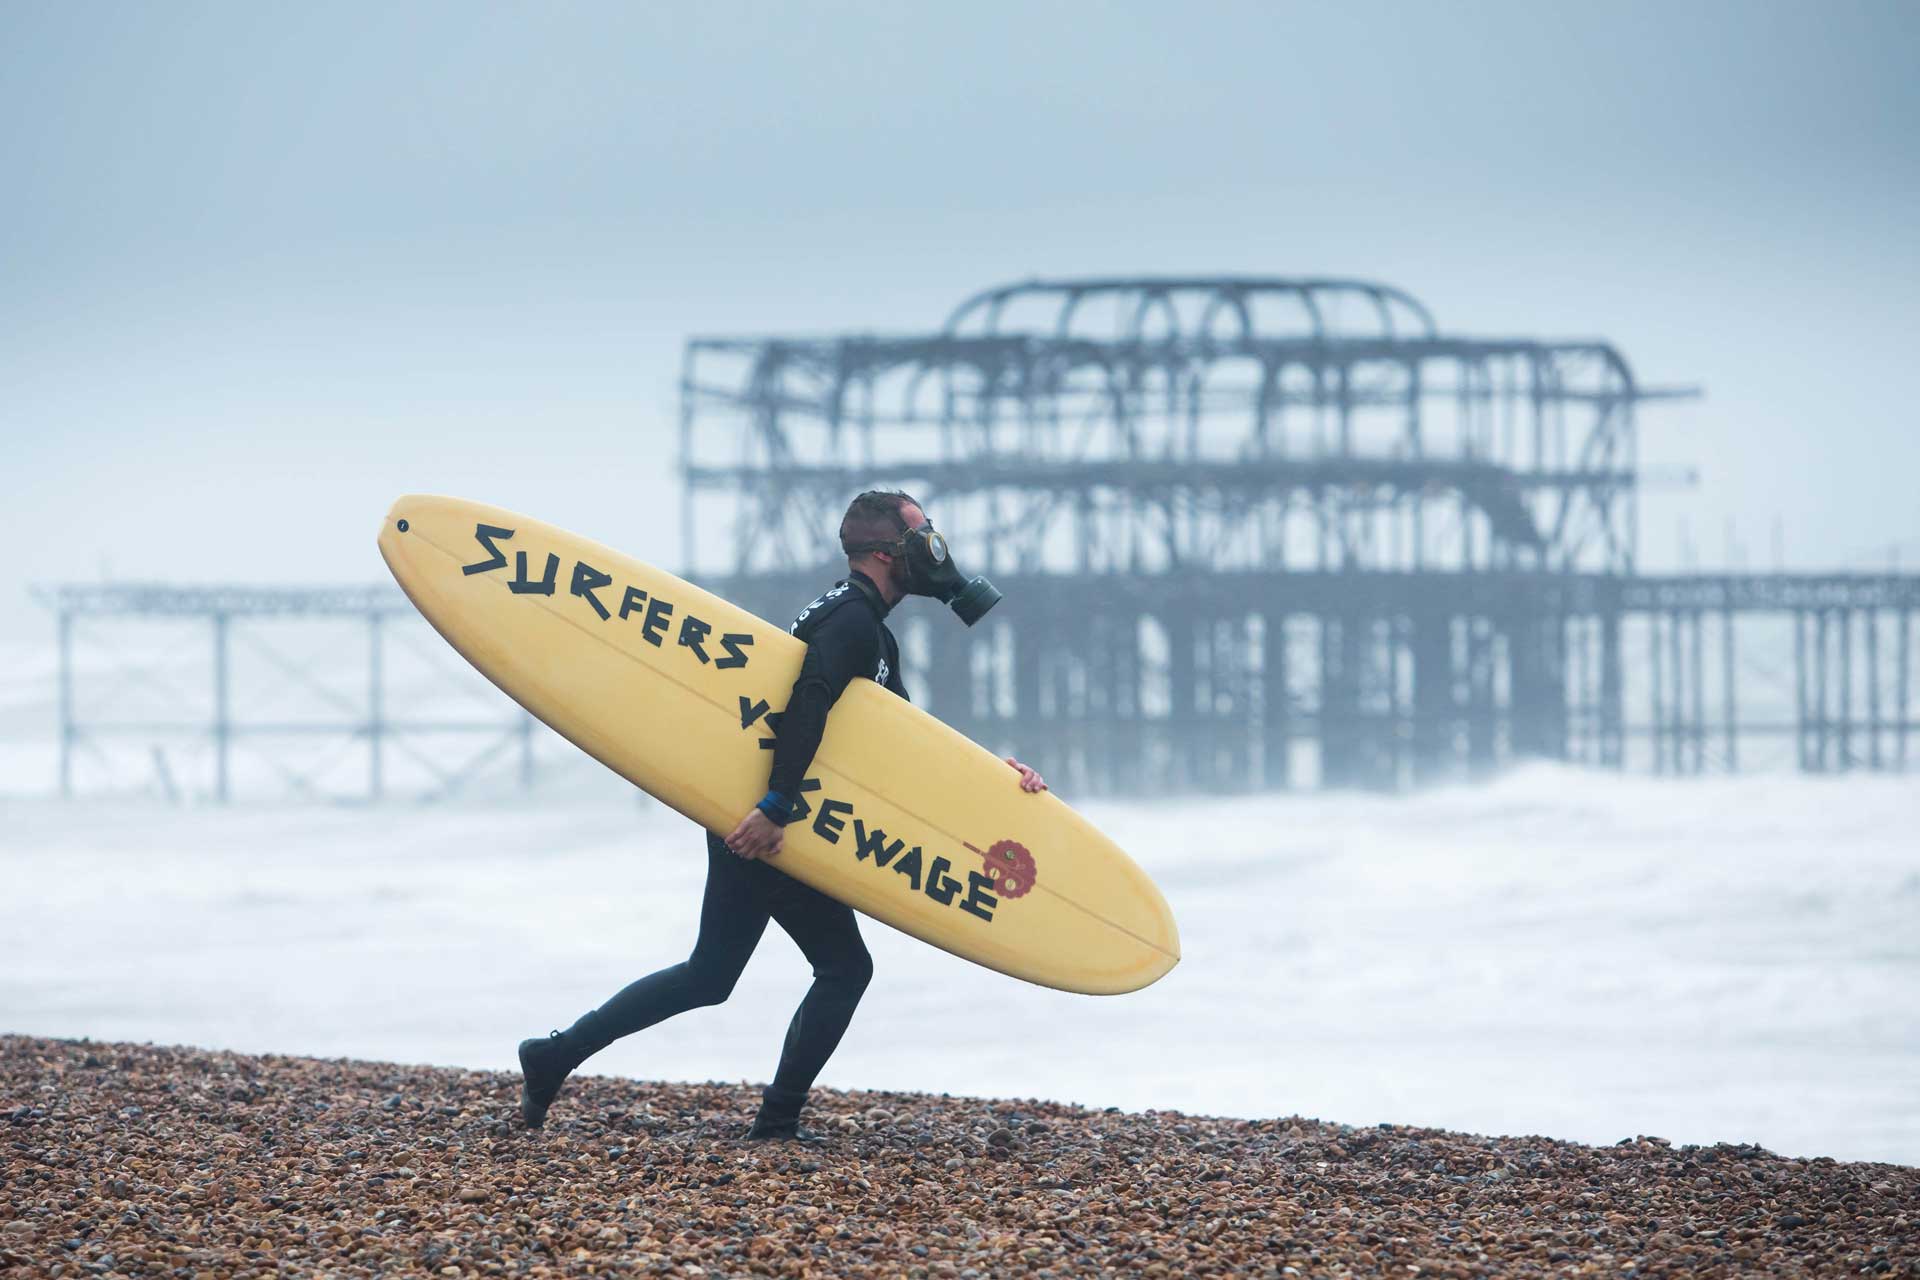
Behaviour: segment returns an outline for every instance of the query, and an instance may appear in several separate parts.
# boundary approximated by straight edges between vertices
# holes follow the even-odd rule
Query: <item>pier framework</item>
[[[1787,764],[1809,772],[1909,771],[1920,754],[1912,684],[1920,574],[1644,574],[1636,569],[1639,411],[1688,392],[1644,388],[1610,343],[1449,336],[1409,294],[1380,284],[1330,279],[1141,279],[1030,281],[977,294],[929,334],[694,339],[685,349],[680,426],[685,572],[780,624],[845,568],[832,536],[850,496],[867,487],[906,487],[950,536],[963,569],[990,575],[1007,600],[972,631],[920,600],[894,614],[913,696],[976,741],[1029,760],[1074,794],[1405,786],[1481,776],[1529,757],[1684,776]],[[533,790],[540,728],[451,653],[396,589],[117,583],[39,589],[58,631],[59,786],[66,795],[139,789],[217,801],[270,790],[340,801]],[[169,632],[162,648],[127,643],[142,628]]]
[[[535,785],[535,723],[449,651],[399,590],[391,586],[310,587],[110,583],[58,585],[34,593],[55,616],[58,642],[58,786],[63,795],[138,791],[225,804],[239,793],[277,793],[322,800],[442,799],[462,791],[479,779],[529,790]],[[423,689],[423,672],[436,675],[440,685]],[[398,680],[391,671],[398,660],[409,668]]]
[[[1448,336],[1419,301],[1384,284],[1328,279],[1140,278],[1020,282],[971,297],[933,334],[694,339],[685,350],[680,429],[688,564],[704,583],[782,623],[844,565],[832,536],[850,495],[868,486],[903,487],[923,500],[967,571],[988,573],[1009,599],[972,633],[911,606],[902,614],[910,687],[945,721],[1086,791],[1240,790],[1308,785],[1394,787],[1480,775],[1529,756],[1681,774],[1753,766],[1777,740],[1803,770],[1905,769],[1910,761],[1912,625],[1920,578],[1897,574],[1645,576],[1636,571],[1639,409],[1689,392],[1643,388],[1612,344]]]

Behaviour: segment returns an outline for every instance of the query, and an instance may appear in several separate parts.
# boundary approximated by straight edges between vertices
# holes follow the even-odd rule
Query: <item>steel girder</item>
[[[1336,281],[1118,281],[1010,285],[963,304],[946,330],[930,335],[699,339],[689,343],[683,376],[682,454],[689,559],[701,570],[748,572],[832,561],[836,517],[851,493],[881,476],[938,505],[936,520],[1003,570],[1042,562],[1058,572],[1153,572],[1230,566],[1479,569],[1526,566],[1623,572],[1633,564],[1634,406],[1650,396],[1610,345],[1444,337],[1411,298],[1382,286]],[[1259,327],[1257,303],[1274,296],[1296,300],[1300,311],[1292,328]],[[1109,333],[1087,323],[1091,298],[1118,315]],[[1050,305],[1025,332],[1008,329],[1025,303]],[[705,529],[731,527],[720,555],[701,554]],[[1343,309],[1372,323],[1336,329],[1329,318]]]

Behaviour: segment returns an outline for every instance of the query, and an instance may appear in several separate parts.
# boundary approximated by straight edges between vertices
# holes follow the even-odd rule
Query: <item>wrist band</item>
[[[785,826],[789,823],[792,807],[791,802],[777,791],[769,790],[756,807],[778,826]]]

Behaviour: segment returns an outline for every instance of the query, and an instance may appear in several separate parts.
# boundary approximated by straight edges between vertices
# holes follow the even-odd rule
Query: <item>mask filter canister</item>
[[[947,604],[965,625],[972,627],[1002,598],[1002,593],[982,576],[964,577],[953,562],[944,537],[928,524],[906,532],[903,536],[909,571],[909,589],[912,593],[936,598]]]
[[[964,624],[971,627],[995,605],[1002,599],[1002,593],[984,577],[976,576],[967,582],[958,594],[949,602],[949,606]]]

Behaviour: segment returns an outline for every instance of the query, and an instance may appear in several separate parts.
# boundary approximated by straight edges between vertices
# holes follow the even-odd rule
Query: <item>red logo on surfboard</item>
[[[996,894],[1007,899],[1016,899],[1025,895],[1037,881],[1037,869],[1032,853],[1017,841],[1002,839],[983,850],[967,842],[966,847],[984,859],[984,872],[994,883]]]

